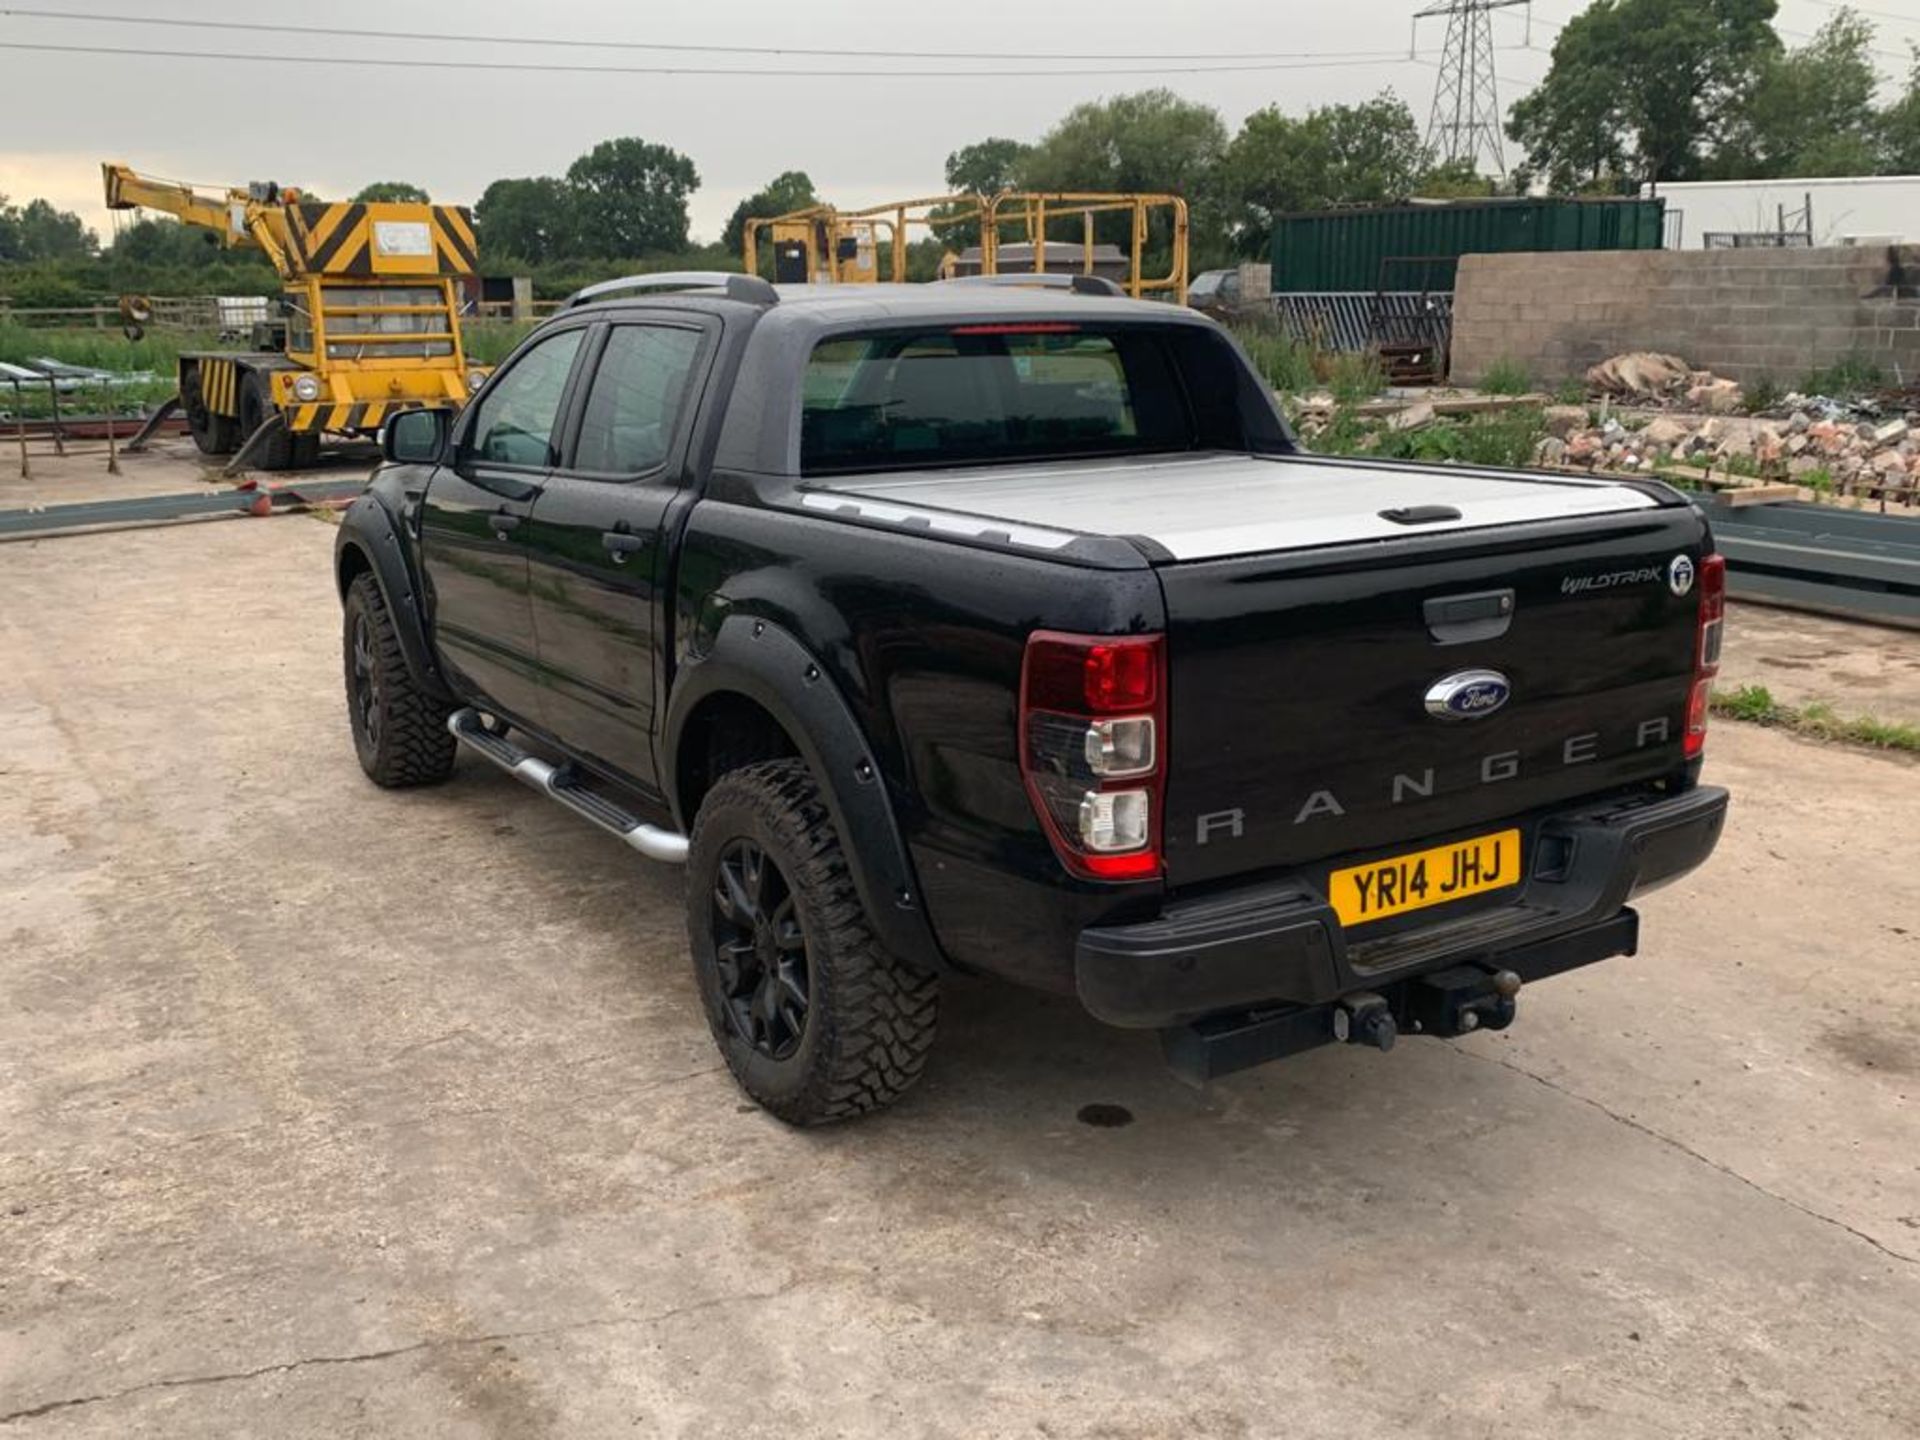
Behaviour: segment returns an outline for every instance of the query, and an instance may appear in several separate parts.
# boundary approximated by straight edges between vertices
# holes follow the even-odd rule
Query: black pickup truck
[[[1329,1041],[1388,1048],[1400,1033],[1449,1036],[1510,1023],[1521,984],[1636,949],[1635,896],[1702,863],[1718,840],[1728,797],[1698,781],[1723,610],[1723,566],[1697,509],[1656,482],[1314,458],[1300,452],[1267,390],[1225,330],[1188,310],[1119,298],[1104,282],[798,287],[698,274],[641,278],[588,289],[524,342],[462,413],[404,413],[383,434],[384,462],[341,525],[336,554],[352,737],[365,772],[383,787],[441,782],[466,746],[655,860],[685,864],[691,956],[712,1031],[742,1087],[781,1119],[814,1124],[878,1108],[902,1094],[926,1063],[943,975],[989,974],[1073,996],[1103,1022],[1160,1031],[1171,1065],[1194,1082]]]

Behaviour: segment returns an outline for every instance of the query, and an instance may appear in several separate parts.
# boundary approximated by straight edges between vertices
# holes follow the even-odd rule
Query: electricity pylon
[[[1426,139],[1427,146],[1441,163],[1466,159],[1480,169],[1483,161],[1493,174],[1506,174],[1498,102],[1491,11],[1530,3],[1526,0],[1436,0],[1415,15],[1413,21],[1445,15],[1449,22]]]

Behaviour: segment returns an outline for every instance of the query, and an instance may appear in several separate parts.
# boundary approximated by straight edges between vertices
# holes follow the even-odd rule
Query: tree
[[[687,197],[700,185],[694,162],[671,148],[632,137],[604,141],[574,161],[565,178],[572,193],[579,234],[590,254],[609,257],[636,257],[652,252],[685,250],[688,239]]]
[[[1000,191],[1019,187],[1022,166],[1033,148],[1024,142],[998,137],[990,137],[950,153],[946,159],[944,173],[948,187],[953,192],[990,196]]]
[[[781,173],[736,207],[723,230],[721,245],[731,255],[742,251],[746,221],[751,218],[775,216],[817,204],[813,183],[804,171],[793,170]]]
[[[1461,158],[1431,166],[1419,178],[1413,189],[1413,195],[1423,199],[1459,199],[1492,198],[1502,193],[1500,182],[1493,178],[1479,173],[1472,158]],[[1512,193],[1527,194],[1527,186],[1522,182],[1515,185]],[[1509,176],[1509,183],[1513,183],[1517,177]]]
[[[1160,88],[1074,106],[1017,165],[1020,188],[1042,191],[1062,190],[1173,193],[1186,197],[1191,208],[1194,248],[1204,250],[1224,233],[1227,216],[1219,188],[1219,171],[1229,143],[1225,126],[1213,108],[1186,100]],[[1121,242],[1129,232],[1126,216],[1101,216],[1099,231],[1104,239]],[[1157,215],[1150,245],[1163,250],[1169,239],[1169,222],[1164,213]]]
[[[1841,10],[1803,47],[1765,59],[1725,142],[1706,167],[1712,175],[1729,178],[1869,174],[1875,169],[1877,132],[1874,98],[1877,79],[1872,57],[1873,27],[1850,11]]]
[[[0,196],[0,260],[26,262],[83,259],[93,256],[98,248],[97,239],[75,213],[58,210],[45,199],[34,199],[21,206],[10,205],[4,196]]]
[[[948,154],[943,172],[950,192],[990,197],[1002,191],[1022,188],[1022,169],[1033,149],[1028,143],[1000,137],[990,137]],[[980,225],[977,219],[953,219],[947,218],[964,210],[960,205],[935,206],[929,214],[933,236],[944,249],[961,251],[980,243]]]
[[[109,252],[111,259],[118,264],[146,267],[202,267],[222,259],[221,239],[216,232],[187,226],[175,220],[143,217],[119,230]]]
[[[483,256],[490,265],[508,260],[539,263],[576,255],[577,227],[573,191],[566,183],[552,177],[502,178],[489,184],[474,208],[475,225]]]
[[[1290,211],[1326,208],[1337,205],[1399,201],[1409,197],[1427,168],[1428,156],[1409,106],[1388,90],[1365,103],[1319,107],[1296,119],[1270,105],[1247,118],[1228,150],[1224,166],[1226,188],[1238,209],[1237,238],[1244,253],[1259,255],[1268,248],[1274,216]]]
[[[1876,117],[1874,123],[1879,173],[1901,175],[1920,173],[1920,53],[1916,53],[1905,91]]]
[[[352,197],[354,203],[408,202],[413,203],[427,203],[431,200],[428,192],[422,188],[407,182],[393,181],[381,181],[367,185]]]
[[[1695,179],[1737,124],[1742,104],[1781,45],[1772,27],[1777,0],[1596,0],[1566,25],[1555,41],[1550,71],[1538,87],[1511,107],[1507,134],[1526,150],[1528,165],[1547,176],[1557,190],[1633,181]]]

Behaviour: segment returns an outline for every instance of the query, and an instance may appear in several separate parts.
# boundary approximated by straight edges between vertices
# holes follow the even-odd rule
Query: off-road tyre
[[[272,400],[270,379],[265,372],[251,371],[244,375],[241,391],[241,445],[245,444],[264,423],[275,416],[277,412]],[[269,472],[285,471],[295,466],[297,438],[282,421],[273,426],[248,458],[248,465]]]
[[[874,938],[819,786],[802,760],[784,759],[755,764],[724,774],[702,801],[691,835],[687,887],[689,934],[698,985],[710,1028],[736,1081],[753,1100],[781,1120],[803,1127],[853,1118],[889,1106],[911,1087],[923,1072],[936,1031],[939,980],[894,957]],[[743,1035],[723,979],[718,934],[732,924],[722,910],[722,862],[743,846],[759,848],[782,876],[804,938],[807,999],[804,1023],[792,1052],[779,1056]]]
[[[452,707],[421,690],[408,670],[386,601],[372,572],[362,572],[348,587],[343,616],[343,660],[348,716],[358,760],[368,777],[383,788],[407,788],[444,782],[454,767],[457,743],[446,727]]]

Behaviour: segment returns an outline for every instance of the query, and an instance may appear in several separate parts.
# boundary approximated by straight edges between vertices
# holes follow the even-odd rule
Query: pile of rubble
[[[1718,415],[1730,415],[1741,409],[1745,400],[1738,384],[1707,371],[1694,370],[1681,358],[1647,351],[1618,355],[1587,370],[1586,383],[1594,393],[1638,405],[1661,405]]]
[[[1586,406],[1550,406],[1543,412],[1547,432],[1535,451],[1537,464],[1632,471],[1679,465],[1831,488],[1843,494],[1920,489],[1920,416],[1848,424],[1798,409],[1782,420],[1721,415],[1660,415],[1650,420],[1607,418],[1597,425]]]

